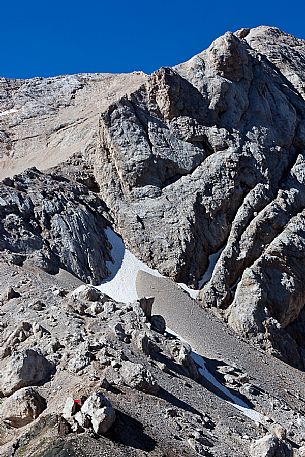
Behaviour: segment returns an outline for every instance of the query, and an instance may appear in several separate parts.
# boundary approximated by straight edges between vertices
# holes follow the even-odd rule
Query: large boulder
[[[8,396],[23,387],[37,385],[49,379],[50,376],[54,370],[54,366],[39,352],[33,349],[27,349],[10,357],[9,360],[5,359],[2,362],[0,382],[0,393],[4,396]]]
[[[75,400],[71,397],[67,398],[63,411],[63,418],[68,421],[73,431],[93,428],[94,432],[100,435],[106,434],[115,421],[116,415],[111,403],[102,393],[97,392],[90,395],[88,398],[80,400]]]
[[[251,444],[250,451],[250,457],[292,457],[293,453],[292,454],[292,449],[290,445],[283,441],[273,434],[269,434]]]
[[[20,389],[8,398],[4,399],[0,406],[0,417],[10,425],[11,427],[18,428],[22,427],[36,419],[46,408],[46,401],[36,390],[31,387],[26,387],[21,389]]]
[[[156,380],[150,371],[146,369],[142,364],[135,363],[128,361],[123,361],[120,370],[120,374],[123,379],[124,383],[129,387],[137,389],[150,394],[155,394],[159,391],[159,387]]]
[[[81,426],[84,426],[87,418],[89,418],[90,422],[95,433],[102,435],[106,433],[110,429],[113,424],[115,420],[115,412],[110,401],[103,394],[99,393],[94,393],[87,398],[81,408],[80,413],[76,413],[75,417]]]
[[[99,301],[102,297],[104,297],[102,293],[96,288],[90,285],[87,285],[79,287],[72,292],[71,297],[78,300],[82,300],[86,301],[93,302]],[[110,297],[104,296],[108,299]]]

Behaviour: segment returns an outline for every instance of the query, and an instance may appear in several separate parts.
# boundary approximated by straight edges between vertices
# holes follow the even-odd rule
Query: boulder
[[[36,390],[31,387],[26,387],[18,390],[8,398],[4,399],[0,406],[0,417],[10,425],[11,427],[18,428],[22,427],[36,419],[46,408],[46,401]]]
[[[91,302],[95,302],[100,300],[103,294],[97,289],[94,287],[90,285],[85,285],[87,286],[82,286],[71,293],[72,298],[79,300],[82,300]]]
[[[87,428],[91,425],[95,433],[102,435],[106,433],[110,429],[113,424],[115,420],[115,412],[110,401],[103,394],[99,393],[94,393],[87,398],[83,404],[80,411],[75,414],[75,419],[81,427]]]
[[[33,349],[27,349],[19,353],[16,353],[7,360],[5,358],[2,362],[0,384],[0,391],[3,396],[8,396],[23,387],[31,386],[40,384],[48,379],[54,370],[54,366],[39,352]]]
[[[62,413],[64,418],[68,420],[69,419],[77,412],[76,409],[76,404],[73,398],[72,397],[68,397],[66,400],[64,408]]]
[[[161,334],[164,334],[166,330],[166,323],[164,318],[160,315],[153,315],[151,318],[151,329]]]
[[[141,297],[139,301],[140,306],[144,313],[147,319],[150,320],[151,316],[153,301],[154,303],[154,297]]]
[[[181,364],[187,371],[187,372],[191,378],[196,379],[194,380],[198,379],[199,375],[196,365],[192,357],[192,352],[190,347],[182,343],[177,360],[179,364]]]
[[[159,389],[157,382],[151,372],[142,365],[128,361],[123,361],[120,370],[120,374],[125,384],[129,387],[134,388],[147,393],[152,394],[156,394]]]
[[[258,439],[251,445],[250,450],[250,457],[292,457],[293,454],[291,446],[274,435],[272,434],[268,434],[262,438]]]
[[[0,299],[0,300],[4,301],[8,301],[14,298],[16,298],[20,297],[20,294],[13,289],[13,287],[9,286],[2,292]]]
[[[299,457],[305,457],[305,446],[301,446],[298,450],[296,456]]]

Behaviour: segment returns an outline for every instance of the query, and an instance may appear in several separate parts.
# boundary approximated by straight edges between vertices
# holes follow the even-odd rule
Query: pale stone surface
[[[282,441],[278,438],[271,434],[258,440],[250,446],[250,457],[292,457],[293,453],[290,445]]]
[[[123,361],[120,370],[120,374],[127,386],[152,394],[157,394],[159,387],[154,377],[149,370],[145,369],[142,364],[135,363],[128,361]]]
[[[89,417],[91,423],[94,431],[98,434],[103,435],[110,429],[113,424],[115,420],[115,412],[110,402],[103,394],[99,393],[94,393],[87,398],[81,408],[81,415],[76,418],[81,426],[83,426],[86,417]]]
[[[8,398],[3,401],[0,406],[0,417],[16,429],[24,426],[36,419],[46,408],[46,403],[45,399],[41,397],[37,391],[31,387],[26,387],[21,389],[20,389]]]

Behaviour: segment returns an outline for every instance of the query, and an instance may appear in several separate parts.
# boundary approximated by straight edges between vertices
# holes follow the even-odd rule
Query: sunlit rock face
[[[305,316],[303,310],[305,291],[304,229],[305,177],[304,169],[305,121],[305,42],[271,27],[260,27],[227,33],[213,42],[209,48],[186,62],[171,68],[162,68],[149,76],[139,72],[128,75],[79,75],[23,81],[1,79],[0,98],[1,173],[3,177],[33,165],[41,169],[55,167],[53,171],[80,182],[100,197],[110,222],[122,237],[127,248],[142,261],[162,274],[196,288],[203,287],[199,296],[203,306],[216,310],[236,331],[257,341],[264,347],[298,367],[303,367],[304,329]],[[62,264],[80,278],[105,278],[107,271],[108,249],[89,260],[76,248],[76,261],[65,251]],[[103,244],[107,246],[107,238],[103,236]]]

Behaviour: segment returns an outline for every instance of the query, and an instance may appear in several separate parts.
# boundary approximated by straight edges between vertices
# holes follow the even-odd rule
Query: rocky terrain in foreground
[[[189,61],[148,75],[138,72],[127,75],[89,74],[25,80],[0,79],[0,341],[0,452],[4,457],[131,456],[204,456],[301,457],[305,455],[304,373],[305,361],[305,255],[305,171],[305,42],[269,26],[227,33]],[[123,278],[127,297],[130,286],[139,293],[136,300],[117,300],[115,285],[104,294],[102,284],[113,282],[117,273]],[[118,247],[109,237],[109,231],[122,236],[123,257],[118,257]],[[129,272],[135,260],[154,275]],[[193,299],[176,283],[183,283]]]

